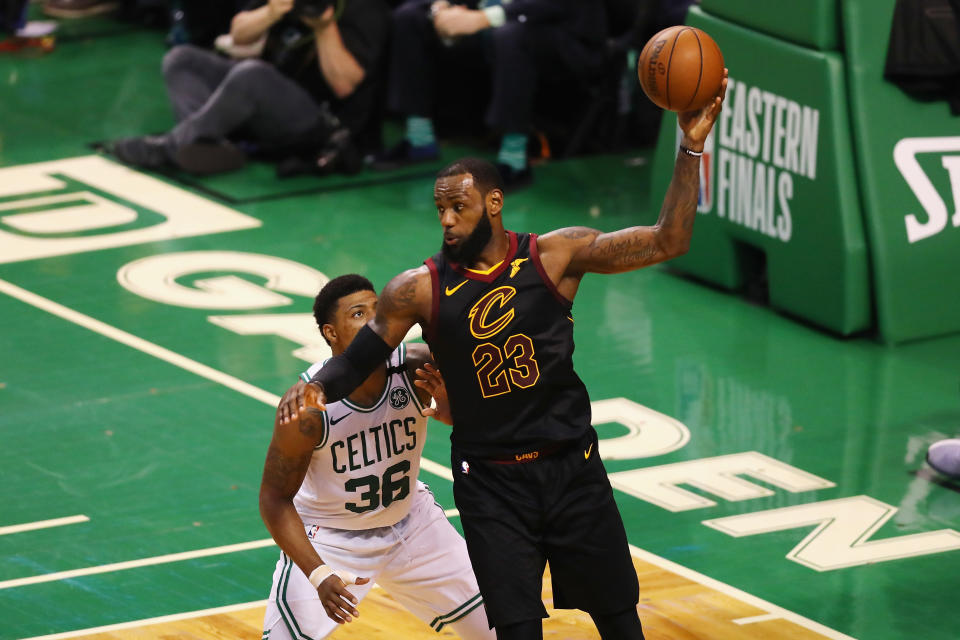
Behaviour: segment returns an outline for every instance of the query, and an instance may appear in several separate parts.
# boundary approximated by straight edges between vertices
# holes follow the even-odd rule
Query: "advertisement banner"
[[[670,264],[694,276],[731,289],[742,289],[748,281],[766,281],[770,306],[845,336],[869,328],[871,321],[867,255],[848,120],[844,63],[841,56],[797,46],[709,15],[695,7],[691,9],[687,24],[703,29],[718,42],[730,74],[724,108],[704,158],[699,212],[690,252]],[[653,199],[660,200],[669,182],[678,142],[675,115],[666,114],[655,157]]]
[[[795,43],[823,51],[838,50],[840,41],[839,0],[769,0],[762,2],[755,0],[702,0],[701,7],[705,12],[745,27]]]
[[[960,117],[952,116],[945,98],[919,102],[882,77],[896,0],[852,0],[844,4],[846,54],[851,90],[851,127],[857,144],[857,162],[872,264],[879,336],[886,342],[894,343],[960,331],[960,130]]]

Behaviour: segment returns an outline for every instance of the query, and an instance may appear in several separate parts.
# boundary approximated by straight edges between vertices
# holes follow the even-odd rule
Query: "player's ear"
[[[335,327],[331,324],[328,323],[321,326],[321,332],[328,342],[332,343],[337,340],[337,333]]]
[[[487,194],[485,199],[488,212],[492,215],[499,215],[503,206],[503,192],[497,188],[492,188]]]

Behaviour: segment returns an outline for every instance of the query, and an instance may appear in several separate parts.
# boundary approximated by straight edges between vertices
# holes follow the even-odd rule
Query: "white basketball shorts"
[[[361,586],[353,585],[348,588],[361,602],[357,608],[363,616],[362,600],[375,582],[397,601],[437,632],[449,626],[465,640],[494,640],[495,634],[489,627],[464,540],[448,521],[426,485],[419,481],[409,515],[395,525],[359,531],[329,528],[305,523],[307,534],[320,556],[332,569],[346,569],[361,577],[371,577],[371,582]],[[273,576],[273,582],[264,620],[264,640],[317,640],[326,636],[339,626],[326,615],[315,589],[304,574],[282,551]]]

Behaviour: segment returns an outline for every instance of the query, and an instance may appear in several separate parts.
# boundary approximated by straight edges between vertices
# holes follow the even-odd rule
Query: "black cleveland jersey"
[[[431,273],[433,292],[432,312],[427,340],[446,383],[453,416],[452,444],[461,451],[479,456],[505,454],[546,444],[578,439],[590,428],[590,403],[585,387],[573,369],[572,355],[574,350],[572,303],[561,295],[543,269],[536,247],[536,235],[508,232],[509,248],[505,260],[488,273],[477,273],[447,261],[440,253],[425,261]]]

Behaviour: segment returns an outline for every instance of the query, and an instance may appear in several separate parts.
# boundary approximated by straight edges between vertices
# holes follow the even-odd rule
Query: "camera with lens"
[[[293,10],[294,14],[301,17],[312,18],[319,18],[330,6],[334,5],[337,0],[295,0]]]

